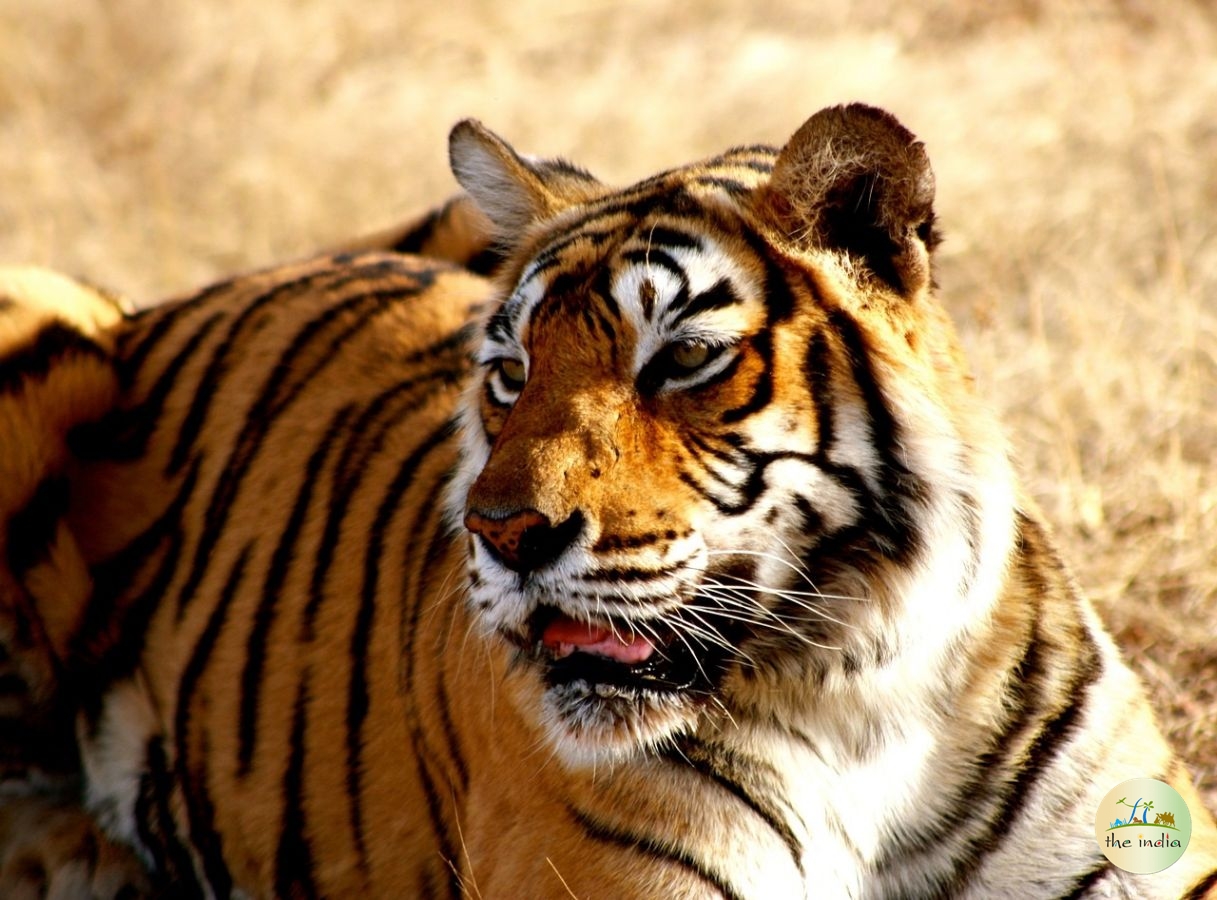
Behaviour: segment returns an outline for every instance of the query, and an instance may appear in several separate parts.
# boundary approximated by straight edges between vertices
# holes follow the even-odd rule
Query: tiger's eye
[[[673,363],[679,368],[691,371],[698,368],[706,363],[710,356],[710,348],[704,344],[688,342],[675,345],[672,350],[671,358]]]
[[[498,362],[499,371],[506,386],[513,389],[521,389],[526,381],[526,368],[522,361],[511,359],[503,359]]]

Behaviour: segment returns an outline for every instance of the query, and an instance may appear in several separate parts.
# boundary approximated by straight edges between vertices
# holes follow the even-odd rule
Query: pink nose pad
[[[524,555],[533,542],[532,538],[549,530],[550,522],[546,516],[534,510],[528,509],[501,519],[494,519],[472,511],[465,518],[465,527],[489,543],[499,558],[510,568],[519,570]]]
[[[577,511],[557,526],[552,525],[548,517],[534,509],[527,509],[499,518],[471,510],[465,517],[465,527],[480,538],[502,564],[515,571],[524,574],[554,561],[566,550],[583,530],[583,515]]]

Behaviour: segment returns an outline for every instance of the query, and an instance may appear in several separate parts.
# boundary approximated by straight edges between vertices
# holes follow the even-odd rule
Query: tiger
[[[82,851],[24,868],[95,865],[99,845],[128,850],[153,897],[764,898],[1217,897],[1217,828],[1157,724],[1144,690],[1061,559],[1048,526],[1017,480],[999,423],[975,385],[936,283],[935,180],[924,144],[890,113],[858,102],[818,111],[780,148],[751,144],[617,188],[564,160],[525,156],[474,119],[453,127],[448,151],[461,196],[417,227],[221,281],[184,298],[129,312],[72,294],[2,346],[2,400],[28,413],[5,448],[43,446],[5,492],[4,621],[27,620],[57,707],[72,711]],[[1145,775],[1170,782],[1189,804],[1194,829],[1186,854],[1166,871],[1140,876],[1109,863],[1095,838],[1094,813],[1109,787]],[[82,370],[87,397],[48,380]],[[0,303],[6,320],[29,304]]]

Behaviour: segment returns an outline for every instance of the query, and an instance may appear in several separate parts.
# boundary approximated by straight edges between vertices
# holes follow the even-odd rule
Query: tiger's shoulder
[[[384,250],[350,248],[228,278],[192,294],[142,309],[66,274],[35,267],[0,267],[0,681],[0,896],[31,887],[53,891],[84,876],[101,895],[126,883],[141,892],[149,889],[143,865],[126,845],[100,827],[106,817],[84,810],[76,731],[87,706],[103,702],[95,685],[126,669],[162,596],[111,592],[111,583],[132,555],[98,566],[141,529],[153,527],[166,491],[205,468],[174,460],[185,433],[216,463],[222,485],[226,452],[253,445],[262,420],[277,417],[304,383],[326,368],[332,380],[315,379],[311,386],[339,394],[352,385],[379,385],[404,393],[419,380],[456,392],[468,368],[467,325],[476,319],[488,284],[462,264],[485,248],[484,236],[468,230],[462,213],[440,211],[394,233],[435,256],[425,258]],[[235,390],[236,401],[206,405],[231,380],[262,386],[263,393]],[[289,412],[303,432],[313,424],[304,405]]]

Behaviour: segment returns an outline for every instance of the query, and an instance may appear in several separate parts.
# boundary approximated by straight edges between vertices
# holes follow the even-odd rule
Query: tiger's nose
[[[533,509],[528,509],[497,518],[474,511],[467,512],[464,522],[466,528],[480,538],[486,548],[505,566],[520,574],[525,574],[553,562],[577,539],[583,528],[584,516],[577,510],[561,523],[554,525],[547,516]]]

